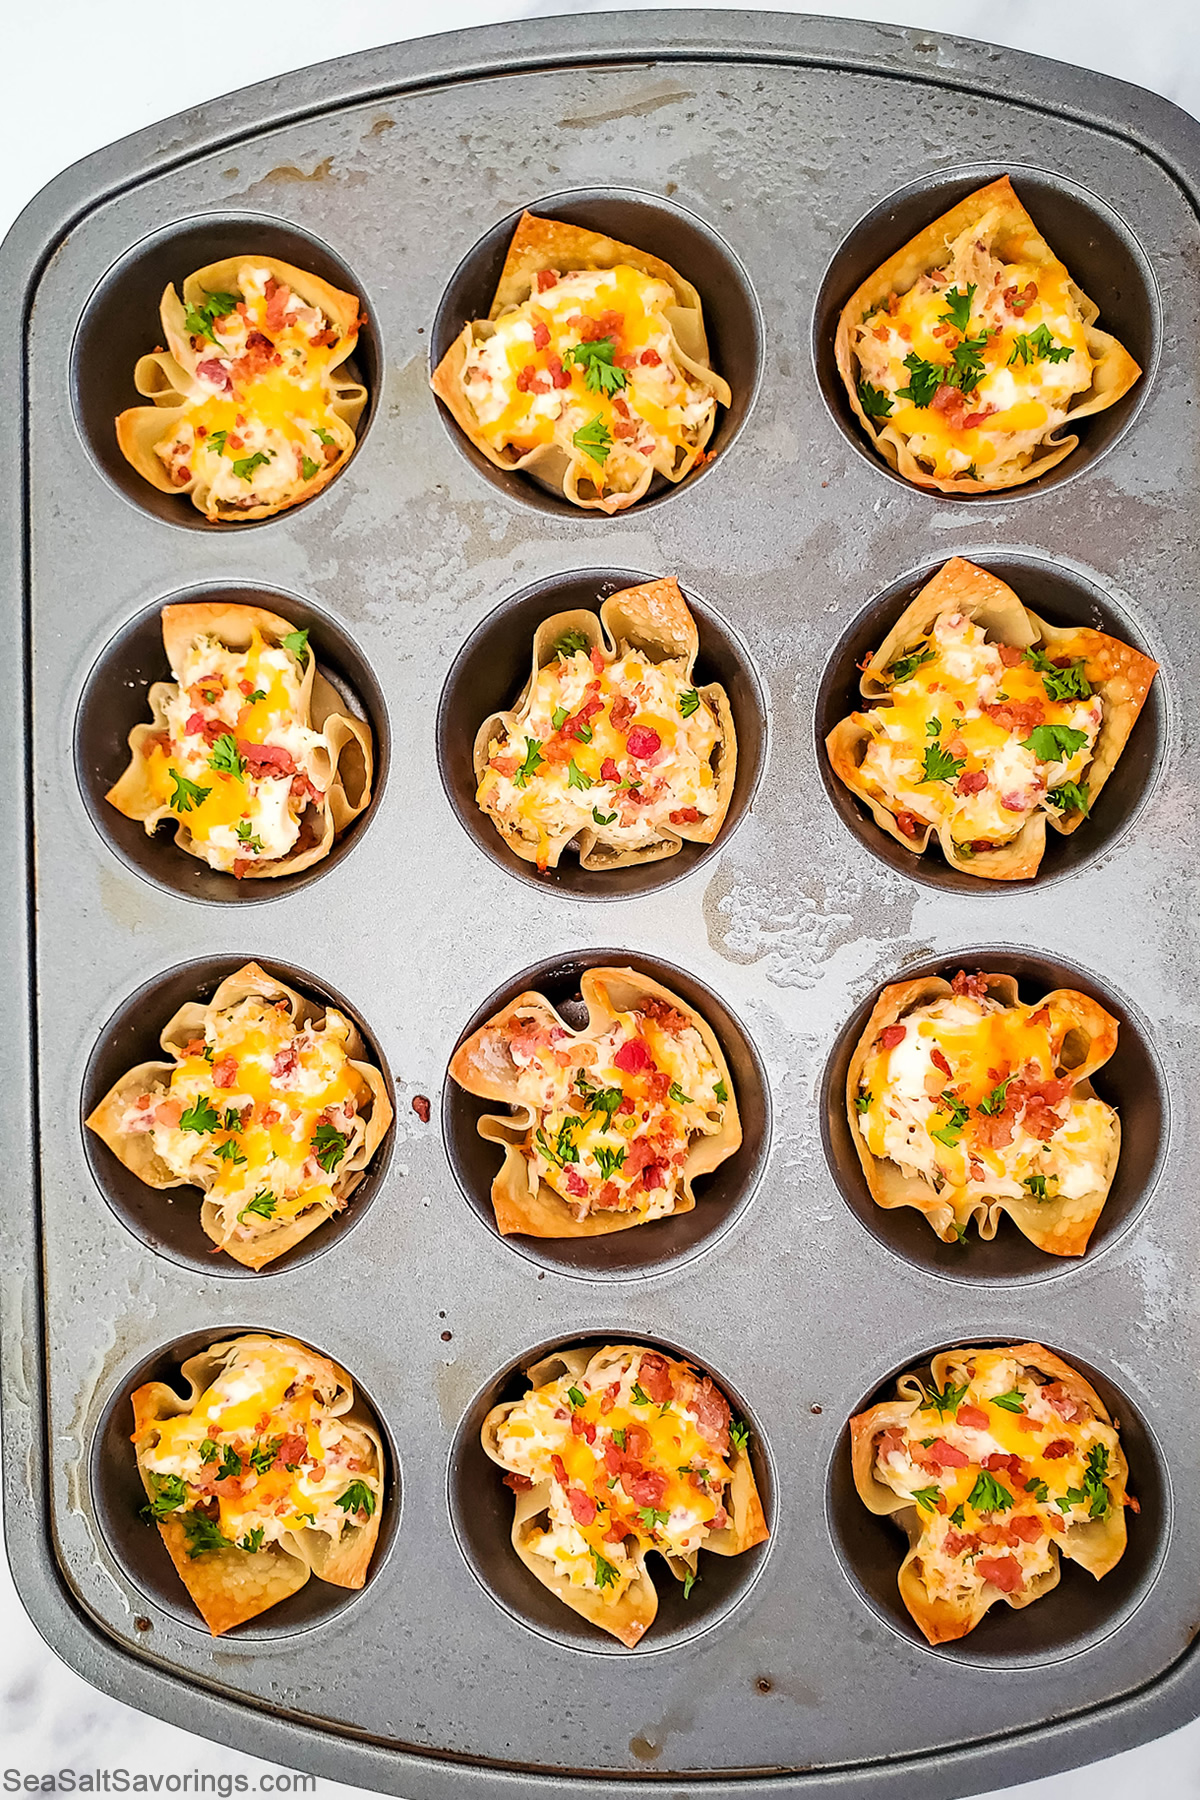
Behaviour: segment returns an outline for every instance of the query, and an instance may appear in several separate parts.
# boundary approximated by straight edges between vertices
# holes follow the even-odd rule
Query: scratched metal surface
[[[1200,1613],[1197,1258],[1195,1032],[1196,586],[1198,241],[1192,197],[1165,165],[1110,129],[1016,100],[1017,90],[1120,113],[1128,90],[999,53],[821,21],[641,15],[571,27],[557,20],[378,53],[261,89],[258,116],[337,102],[296,122],[257,131],[245,102],[166,125],[72,178],[88,202],[37,278],[27,333],[36,1027],[40,1208],[15,1206],[5,1230],[7,1515],[18,1582],[44,1632],[97,1683],[194,1728],[327,1773],[417,1796],[534,1789],[600,1795],[652,1776],[670,1792],[781,1791],[962,1793],[965,1782],[1100,1754],[1196,1711],[1200,1682],[1183,1655]],[[1111,593],[1162,665],[1167,747],[1151,798],[1123,843],[1068,880],[987,898],[936,893],[889,871],[848,834],[825,798],[815,765],[811,711],[826,655],[859,608],[909,567],[999,544],[1061,561]],[[814,296],[829,256],[868,202],[966,154],[1064,171],[1097,190],[1140,235],[1163,290],[1162,364],[1134,428],[1080,479],[1005,506],[950,506],[899,488],[846,444],[819,397],[806,349]],[[1170,1087],[1172,1151],[1152,1202],[1104,1255],[1033,1284],[975,1287],[912,1269],[866,1235],[838,1194],[822,1153],[816,1095],[836,1032],[865,994],[913,961],[1001,943],[1075,961],[1143,1013]],[[891,1369],[941,1343],[1035,1336],[1093,1365],[1138,1407],[1156,1434],[1174,1494],[1158,1580],[1135,1618],[1087,1653],[1003,1674],[934,1657],[895,1636],[850,1589],[824,1524],[827,1473],[848,1413]],[[675,573],[741,630],[770,697],[771,757],[753,814],[706,870],[649,898],[585,906],[517,884],[478,852],[453,819],[433,761],[435,702],[454,651],[489,608],[530,581],[593,563]],[[743,1018],[772,1080],[775,1138],[760,1191],[719,1244],[674,1272],[603,1285],[541,1273],[481,1228],[457,1190],[436,1134],[408,1110],[411,1093],[437,1095],[457,1032],[491,989],[539,958],[608,943],[684,964]],[[427,388],[427,329],[456,262],[499,216],[547,192],[610,183],[671,195],[718,228],[747,265],[766,319],[765,379],[738,443],[694,488],[616,522],[546,515],[488,486],[458,453]],[[723,1371],[755,1410],[774,1470],[773,1548],[753,1592],[720,1626],[667,1653],[601,1659],[537,1638],[496,1607],[468,1572],[447,1521],[446,1466],[456,1426],[478,1390],[530,1345],[594,1333],[669,1338]],[[191,904],[150,887],[109,853],[86,816],[71,768],[71,727],[87,670],[128,616],[184,587],[235,579],[309,597],[347,625],[383,685],[393,733],[391,782],[376,819],[341,866],[294,895],[254,907]],[[113,1009],[151,974],[200,955],[245,955],[307,967],[359,1006],[391,1068],[401,1105],[387,1186],[334,1254],[250,1284],[194,1274],[144,1251],[94,1192],[76,1126],[83,1064]],[[253,531],[183,532],[135,510],[99,475],[71,420],[66,346],[94,282],[138,237],[166,220],[225,208],[293,221],[327,241],[356,273],[381,337],[384,370],[374,425],[350,469],[314,506]],[[372,1393],[398,1449],[404,1512],[388,1561],[362,1596],[329,1625],[266,1644],[216,1642],[148,1604],[98,1534],[86,1472],[101,1408],[141,1360],[183,1333],[241,1325],[292,1332],[333,1352]],[[482,59],[498,68],[542,58],[550,65],[421,88],[420,77]],[[30,279],[30,220],[8,249],[10,277]],[[884,1767],[956,1744],[960,1759]],[[934,105],[912,79],[934,68],[943,82]],[[1002,54],[1008,98],[985,94]],[[1157,101],[1178,154],[1179,116]],[[669,28],[674,61],[652,54]]]

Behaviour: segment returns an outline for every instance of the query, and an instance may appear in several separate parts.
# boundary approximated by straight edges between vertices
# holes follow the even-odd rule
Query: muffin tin
[[[1200,131],[1181,112],[1119,82],[924,33],[797,17],[669,12],[530,22],[377,50],[219,101],[92,157],[51,184],[15,226],[2,260],[22,321],[3,356],[1,516],[14,699],[4,714],[9,1025],[4,1037],[8,1202],[1,1214],[6,1537],[25,1605],[58,1652],[97,1686],[192,1729],[295,1767],[423,1800],[473,1795],[954,1796],[1101,1756],[1200,1713],[1199,1223],[1189,1149],[1200,1133],[1194,877],[1200,659],[1196,637]],[[823,769],[818,743],[849,699],[855,658],[925,575],[956,551],[993,568],[1048,615],[1113,627],[1161,662],[1154,694],[1093,820],[1031,886],[978,887],[882,845]],[[1122,1017],[1122,1048],[1104,1075],[1127,1131],[1120,1176],[1088,1258],[1059,1266],[999,1238],[960,1252],[893,1230],[865,1201],[837,1103],[850,1023],[883,983],[930,966],[1009,968],[1033,988],[1068,974]],[[899,483],[850,426],[832,371],[832,319],[852,283],[938,208],[1004,170],[1146,371],[1128,400],[1088,425],[1078,453],[1043,481],[1000,497],[944,500]],[[564,213],[659,249],[696,283],[734,403],[703,474],[610,520],[557,505],[519,476],[480,468],[427,389],[431,357],[485,293],[520,207]],[[236,1284],[195,1245],[187,1191],[152,1207],[117,1189],[79,1121],[113,1058],[157,1035],[182,981],[201,991],[250,956],[359,1016],[396,1096],[397,1127],[346,1216],[294,1257]],[[1140,1504],[1125,1561],[1100,1585],[1070,1567],[1054,1595],[936,1651],[917,1643],[894,1594],[902,1538],[859,1506],[849,1481],[845,1421],[895,1375],[947,1345],[1034,1338],[1078,1364],[1119,1414]],[[486,1205],[490,1155],[444,1069],[466,1028],[527,979],[565,998],[586,964],[629,957],[702,1003],[733,1061],[748,1139],[682,1222],[618,1235],[608,1256],[499,1239]],[[641,1648],[624,1653],[531,1590],[507,1543],[507,1497],[478,1450],[478,1420],[546,1347],[607,1340],[655,1342],[709,1367],[751,1422],[772,1539],[675,1597]],[[521,682],[535,619],[648,574],[675,574],[694,603],[706,664],[733,692],[743,758],[733,816],[716,848],[593,881],[516,870],[470,803],[469,748],[481,716]],[[298,1336],[344,1364],[382,1421],[392,1485],[386,1533],[360,1595],[303,1595],[213,1644],[132,1505],[125,1395],[202,1343],[255,1327]],[[373,807],[326,862],[295,880],[233,888],[170,846],[126,835],[101,796],[152,677],[161,604],[238,592],[311,625],[318,657],[373,726],[382,764]],[[256,245],[307,263],[363,296],[370,411],[350,465],[312,502],[257,525],[218,527],[126,476],[109,435],[137,351],[156,342],[158,290],[217,252]]]

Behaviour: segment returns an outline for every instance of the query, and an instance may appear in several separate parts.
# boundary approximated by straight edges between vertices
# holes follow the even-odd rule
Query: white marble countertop
[[[147,0],[26,0],[6,17],[0,103],[0,234],[41,186],[71,161],[146,124],[210,98],[235,66],[197,51],[221,39],[194,9]],[[270,1766],[138,1713],[94,1691],[57,1661],[25,1617],[5,1564],[0,1559],[0,1791],[9,1791],[8,1770],[26,1775],[118,1765],[132,1773],[242,1775],[253,1794]],[[915,0],[865,0],[849,4],[813,0],[812,12],[914,25],[997,42],[1095,68],[1158,91],[1200,116],[1200,7],[1195,0]],[[556,15],[570,9],[568,0],[442,0],[431,8],[410,0],[292,0],[274,16],[287,30],[236,31],[238,86],[293,68],[409,36],[514,18]],[[982,1797],[992,1800],[1200,1800],[1200,1727],[1200,1720],[1170,1737],[1099,1763]],[[316,1784],[320,1800],[352,1800],[360,1791],[322,1780]],[[807,10],[774,0],[762,10]]]

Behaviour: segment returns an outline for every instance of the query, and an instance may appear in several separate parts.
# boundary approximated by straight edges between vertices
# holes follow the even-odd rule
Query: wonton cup
[[[191,1557],[183,1524],[174,1513],[155,1521],[180,1579],[214,1637],[256,1617],[298,1592],[312,1575],[334,1586],[352,1590],[363,1588],[382,1522],[383,1500],[365,1523],[345,1526],[336,1544],[327,1533],[308,1528],[290,1533],[256,1553],[231,1546]],[[156,1424],[189,1411],[222,1370],[253,1354],[263,1342],[293,1346],[309,1357],[315,1354],[293,1339],[254,1333],[217,1343],[185,1360],[180,1369],[191,1390],[185,1398],[165,1382],[152,1381],[136,1389],[131,1397],[134,1416],[133,1440],[139,1471],[149,1501],[155,1496],[143,1458],[157,1440]],[[355,1399],[352,1378],[334,1362],[328,1364],[338,1391],[327,1412],[359,1426],[373,1445],[378,1473],[386,1470],[382,1443],[371,1413]]]
[[[461,378],[471,345],[492,335],[489,326],[502,314],[523,304],[533,291],[539,271],[552,269],[561,273],[608,270],[623,263],[672,287],[676,304],[665,308],[677,363],[698,382],[710,389],[720,405],[729,407],[732,396],[726,381],[711,368],[700,295],[693,285],[658,257],[588,228],[523,213],[508,249],[487,321],[469,321],[435,369],[430,383],[472,445],[498,469],[525,471],[545,487],[582,508],[611,514],[634,505],[648,489],[656,469],[648,465],[640,482],[629,492],[605,494],[595,489],[589,472],[594,466],[583,452],[572,458],[556,444],[541,445],[523,454],[496,449],[482,432]],[[712,419],[699,436],[691,452],[678,458],[665,478],[678,485],[700,460],[716,419]]]
[[[316,655],[310,647],[300,688],[300,720],[326,737],[329,748],[313,751],[313,767],[324,790],[324,803],[306,806],[297,843],[285,857],[249,864],[240,879],[268,879],[296,873],[328,857],[335,839],[370,804],[373,773],[373,740],[368,723],[342,712],[342,698],[317,667]],[[129,735],[130,764],[105,796],[124,816],[140,821],[150,837],[164,820],[173,822],[178,846],[207,864],[203,846],[194,841],[185,816],[175,814],[168,802],[156,799],[148,772],[148,755],[153,741],[167,729],[166,706],[179,690],[176,681],[152,683],[148,696],[153,719],[134,726]],[[162,608],[164,646],[170,668],[178,667],[194,639],[210,634],[230,650],[248,649],[255,629],[266,642],[276,644],[296,629],[291,622],[258,606],[216,602],[188,602]]]
[[[858,1495],[870,1512],[879,1517],[893,1516],[909,1538],[910,1547],[899,1572],[898,1585],[905,1606],[931,1646],[953,1641],[970,1634],[999,1599],[1020,1610],[1059,1585],[1062,1564],[1056,1555],[1052,1569],[1032,1579],[1022,1590],[1008,1594],[987,1582],[975,1597],[957,1602],[930,1593],[923,1578],[921,1549],[923,1532],[921,1509],[875,1478],[877,1442],[888,1429],[903,1428],[923,1402],[922,1371],[912,1371],[897,1378],[897,1399],[880,1403],[850,1420],[853,1478]],[[1070,1524],[1054,1542],[1056,1548],[1099,1580],[1119,1563],[1127,1543],[1125,1507],[1128,1463],[1119,1444],[1111,1453],[1112,1503],[1106,1518]],[[1026,1342],[1008,1352],[1025,1371],[1060,1383],[1072,1397],[1087,1404],[1098,1418],[1110,1425],[1114,1423],[1098,1394],[1075,1369],[1040,1344]],[[971,1348],[940,1352],[931,1362],[931,1382],[940,1389],[967,1381],[966,1367],[980,1352]]]
[[[156,1191],[194,1185],[175,1174],[156,1152],[149,1132],[129,1133],[122,1129],[121,1116],[129,1099],[169,1080],[178,1063],[173,1057],[166,1061],[151,1060],[138,1064],[118,1080],[85,1120],[129,1172]],[[164,1051],[180,1050],[204,1034],[206,1020],[249,996],[258,996],[272,1004],[283,1000],[296,1027],[324,1018],[325,1006],[306,998],[252,962],[224,978],[208,1003],[188,1002],[166,1023],[159,1037]],[[394,1118],[383,1074],[364,1059],[365,1047],[357,1027],[347,1015],[350,1030],[347,1047],[351,1067],[371,1090],[370,1108],[360,1113],[366,1128],[362,1141],[339,1163],[331,1188],[343,1204],[363,1180],[367,1168]],[[328,1221],[329,1213],[316,1205],[305,1215],[272,1224],[249,1240],[226,1239],[220,1228],[220,1210],[211,1198],[201,1201],[200,1222],[206,1235],[239,1264],[257,1271],[276,1260]]]
[[[905,295],[921,275],[943,267],[948,247],[963,231],[993,215],[982,241],[1002,260],[1061,266],[1061,262],[1036,227],[1006,175],[965,197],[905,244],[858,287],[841,310],[835,338],[835,357],[854,412],[875,449],[894,470],[916,485],[954,494],[991,492],[1035,481],[1071,454],[1080,441],[1076,435],[1056,438],[1050,430],[1027,465],[999,478],[940,477],[925,469],[909,449],[907,440],[889,419],[876,420],[865,412],[858,391],[859,367],[851,335],[864,318],[895,295]],[[1141,375],[1140,367],[1114,336],[1097,327],[1099,308],[1072,280],[1069,288],[1084,324],[1088,350],[1094,365],[1091,386],[1072,399],[1067,424],[1108,409],[1125,395]]]
[[[489,741],[502,735],[514,743],[524,729],[528,705],[539,670],[555,660],[555,644],[569,631],[584,635],[589,649],[600,649],[609,665],[618,660],[622,646],[642,653],[650,662],[676,660],[682,664],[681,687],[691,687],[694,664],[700,650],[696,623],[675,578],[662,578],[615,593],[601,604],[598,615],[586,609],[567,609],[544,620],[533,636],[533,671],[512,709],[491,714],[478,729],[472,757],[478,785],[489,763]],[[660,860],[678,853],[684,841],[714,843],[725,821],[733,795],[737,756],[736,732],[727,693],[719,683],[710,683],[696,690],[715,717],[721,733],[713,769],[718,805],[714,813],[692,824],[661,826],[659,840],[633,849],[612,849],[599,842],[600,832],[589,826],[575,827],[550,837],[544,866],[555,869],[566,847],[574,842],[582,869],[605,870]],[[525,862],[539,863],[539,839],[525,837],[516,825],[482,806],[511,850]]]
[[[269,517],[320,491],[344,465],[356,447],[356,427],[367,402],[367,393],[350,358],[356,344],[360,321],[358,296],[337,289],[318,276],[270,256],[239,255],[206,266],[185,278],[181,300],[172,284],[164,290],[159,312],[168,347],[143,355],[135,365],[134,386],[153,404],[127,409],[115,419],[118,448],[137,472],[161,493],[190,496],[196,509],[221,522],[239,523]],[[196,478],[177,486],[155,449],[186,415],[192,378],[205,353],[193,350],[185,322],[187,310],[217,292],[240,292],[239,273],[246,266],[269,269],[272,278],[299,296],[307,306],[319,308],[339,335],[322,377],[327,393],[330,435],[336,438],[337,456],[307,480],[297,479],[295,491],[273,502],[226,512],[209,511],[208,489]]]
[[[519,1558],[532,1575],[573,1611],[633,1649],[657,1617],[658,1595],[646,1567],[646,1551],[638,1557],[638,1573],[617,1601],[605,1601],[603,1593],[574,1586],[566,1573],[556,1573],[550,1561],[528,1548],[529,1537],[546,1526],[551,1484],[547,1481],[516,1493],[511,1541]],[[732,1444],[727,1459],[732,1478],[727,1493],[728,1526],[708,1533],[699,1549],[686,1556],[662,1555],[673,1576],[681,1582],[693,1573],[701,1550],[724,1556],[734,1556],[766,1540],[769,1534],[747,1447]],[[603,1386],[604,1371],[625,1366],[626,1359],[640,1357],[646,1346],[623,1344],[594,1349],[576,1348],[553,1352],[526,1370],[530,1389],[536,1389],[568,1374],[577,1379],[587,1374],[594,1386]],[[484,1451],[500,1468],[508,1469],[497,1447],[497,1432],[520,1401],[514,1399],[495,1406],[484,1419],[481,1435]]]
[[[984,629],[990,642],[1022,648],[1037,647],[1051,657],[1084,658],[1087,680],[1104,701],[1104,717],[1084,774],[1089,792],[1089,812],[1033,813],[1010,841],[963,859],[955,844],[949,822],[935,826],[918,819],[916,837],[905,836],[883,798],[872,794],[861,778],[860,765],[872,738],[868,728],[855,714],[838,722],[826,738],[826,749],[835,774],[869,811],[880,828],[913,855],[923,855],[935,833],[947,864],[964,874],[996,881],[1028,880],[1037,874],[1045,851],[1047,821],[1061,835],[1071,835],[1083,824],[1121,755],[1143,707],[1158,664],[1118,639],[1084,626],[1053,627],[1028,609],[1006,582],[959,556],[948,561],[911,601],[863,669],[859,690],[868,701],[887,702],[887,669],[927,634],[940,614],[951,607]]]
[[[875,1156],[868,1147],[855,1104],[867,1059],[881,1031],[923,1005],[951,996],[951,983],[932,974],[892,984],[882,990],[850,1060],[846,1082],[846,1105],[850,1130],[872,1199],[886,1211],[908,1206],[921,1212],[943,1243],[955,1243],[975,1218],[981,1239],[993,1240],[1004,1212],[1037,1249],[1057,1256],[1082,1256],[1114,1181],[1120,1148],[1120,1120],[1114,1113],[1111,1149],[1101,1185],[1079,1198],[1060,1197],[1039,1201],[1026,1195],[990,1197],[946,1184],[939,1193],[921,1174],[906,1175],[895,1161]],[[1048,992],[1039,1003],[1067,1023],[1055,1077],[1070,1080],[1072,1097],[1095,1098],[1089,1077],[1110,1060],[1117,1046],[1118,1022],[1086,994],[1065,989]],[[989,998],[1012,1008],[1020,1004],[1017,980],[1009,974],[982,974]]]
[[[657,981],[630,968],[595,967],[583,972],[579,988],[589,1016],[586,1028],[573,1032],[545,997],[533,990],[521,993],[459,1046],[448,1065],[451,1077],[470,1094],[510,1105],[508,1115],[486,1114],[478,1120],[478,1135],[503,1149],[503,1163],[492,1184],[491,1197],[499,1233],[554,1239],[581,1238],[608,1234],[650,1222],[632,1215],[602,1211],[577,1221],[560,1195],[535,1176],[526,1152],[533,1142],[537,1115],[514,1098],[518,1071],[510,1056],[501,1065],[490,1049],[486,1034],[520,1014],[535,1014],[549,1026],[564,1029],[578,1042],[601,1037],[619,1012],[635,1010],[647,997],[665,1003],[683,1015],[697,1031],[728,1092],[719,1132],[694,1139],[680,1172],[680,1183],[669,1218],[691,1211],[696,1204],[692,1184],[696,1177],[714,1170],[740,1147],[742,1134],[734,1084],[718,1040],[702,1015]]]

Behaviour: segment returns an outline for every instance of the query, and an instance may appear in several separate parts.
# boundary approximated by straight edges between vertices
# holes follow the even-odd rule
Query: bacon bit
[[[546,292],[560,281],[558,272],[550,269],[542,269],[537,272],[536,281],[536,288],[539,293]]]
[[[902,809],[896,815],[896,823],[901,832],[910,838],[916,838],[918,831],[918,821],[916,815],[907,809]]]
[[[275,1055],[272,1066],[272,1073],[275,1079],[282,1080],[297,1073],[299,1060],[295,1043],[286,1046]]]
[[[1040,1094],[1034,1094],[1026,1100],[1022,1123],[1023,1127],[1042,1142],[1047,1142],[1066,1123]],[[1061,1415],[1070,1418],[1070,1414]]]
[[[569,1192],[576,1197],[585,1198],[588,1193],[588,1186],[586,1181],[573,1166],[568,1166],[564,1171],[565,1182]]]
[[[977,853],[992,851],[996,847],[991,840],[983,839],[971,840],[971,849]]]
[[[654,348],[648,348],[641,353],[639,360],[642,365],[648,367],[656,367],[661,365],[662,360],[660,355]]]
[[[997,646],[1002,663],[1005,667],[1012,668],[1022,661],[1024,654],[1022,647],[1005,644],[1001,644]]]
[[[940,1048],[934,1047],[930,1054],[930,1059],[934,1066],[942,1072],[946,1077],[950,1077],[952,1073],[951,1066]]]
[[[700,821],[701,815],[698,809],[692,805],[671,811],[668,816],[669,822],[675,825],[693,824]]]
[[[698,1430],[707,1443],[723,1456],[729,1452],[729,1432],[732,1416],[728,1401],[707,1375],[697,1383],[693,1381],[685,1396],[685,1405],[696,1417]]]
[[[1009,310],[1019,315],[1023,315],[1038,296],[1038,287],[1031,281],[1020,291],[1014,283],[1003,291],[1003,298]]]
[[[995,1473],[1006,1471],[1015,1477],[1021,1472],[1021,1460],[1016,1454],[993,1453],[984,1458],[982,1466],[985,1470]]]
[[[167,1128],[172,1129],[177,1127],[184,1111],[181,1101],[173,1099],[168,1099],[155,1106],[154,1113],[155,1122]]]
[[[306,1437],[298,1433],[289,1433],[282,1438],[272,1467],[288,1468],[297,1466],[306,1459],[307,1443]]]
[[[626,695],[619,695],[611,702],[610,719],[614,729],[623,735],[627,732],[636,711],[636,703]]]
[[[944,1438],[937,1438],[929,1448],[914,1445],[911,1456],[922,1465],[934,1469],[967,1467],[971,1460],[966,1452],[950,1444]]]
[[[644,1470],[621,1482],[634,1504],[640,1507],[659,1508],[665,1495],[667,1479],[663,1472],[655,1470]]]
[[[532,1479],[526,1475],[515,1472],[508,1472],[502,1478],[503,1484],[508,1486],[515,1492],[529,1491],[534,1485]]]
[[[554,1478],[565,1488],[569,1485],[566,1471],[561,1456],[555,1454],[550,1457]]]
[[[640,761],[655,756],[661,748],[662,741],[658,733],[650,728],[642,726],[634,726],[627,735],[627,748],[631,756]]]
[[[212,1069],[212,1078],[215,1088],[228,1089],[234,1085],[238,1069],[238,1062],[234,1057],[228,1056],[213,1064]]]
[[[640,426],[637,420],[626,417],[617,417],[614,422],[613,433],[615,439],[623,441],[631,440],[639,436]]]
[[[968,1551],[977,1551],[981,1540],[977,1535],[961,1533],[952,1526],[945,1534],[942,1547],[949,1556],[958,1556]]]
[[[283,329],[287,322],[287,307],[290,296],[290,290],[286,285],[276,284],[271,279],[266,286],[267,303],[265,314],[265,320],[268,330],[278,331]]]
[[[641,1037],[632,1037],[624,1041],[614,1056],[613,1060],[616,1067],[624,1072],[632,1074],[643,1072],[654,1067],[653,1057],[646,1042]]]
[[[984,704],[983,711],[1005,730],[1026,736],[1045,721],[1045,706],[1041,700],[1034,698],[1024,701],[989,702]]]
[[[222,391],[231,394],[233,390],[232,376],[229,368],[217,358],[209,358],[197,364],[196,373],[202,378]]]
[[[989,403],[984,408],[967,414],[963,420],[963,428],[968,430],[977,428],[981,425],[990,417],[999,410],[995,405]]]
[[[516,386],[518,391],[524,393],[533,391],[538,372],[533,364],[525,364],[517,375]]]
[[[585,342],[595,342],[608,337],[616,337],[624,327],[625,317],[623,313],[607,309],[596,318],[583,318],[579,328],[581,340]]]
[[[1138,1501],[1133,1495],[1126,1495],[1125,1500],[1125,1505],[1136,1515],[1140,1514],[1141,1509]]]
[[[549,346],[551,334],[547,325],[540,320],[534,323],[533,338],[534,347],[538,350],[544,350]]]
[[[874,328],[872,334],[875,339],[882,343],[886,343],[889,340],[890,332],[888,328],[881,324]],[[937,333],[937,328],[935,328],[935,336]]]
[[[886,309],[891,316],[895,316],[899,310],[900,302],[900,297],[896,292],[890,295],[886,304]]]
[[[553,389],[564,389],[570,387],[572,378],[570,372],[564,368],[561,358],[556,355],[550,355],[547,359],[547,366],[551,375]]]
[[[571,1416],[571,1429],[573,1435],[585,1438],[587,1442],[594,1443],[596,1435],[596,1428],[594,1424],[583,1419],[579,1413],[575,1412]]]
[[[884,1027],[878,1035],[878,1045],[885,1050],[890,1050],[898,1046],[904,1039],[906,1035],[906,1027],[898,1022]]]
[[[1030,1026],[1040,1025],[1049,1026],[1050,1022],[1050,1015],[1048,1007],[1042,1006],[1030,1016],[1028,1022]]]
[[[663,1167],[656,1162],[648,1165],[642,1173],[640,1179],[643,1189],[647,1191],[653,1191],[666,1187],[666,1177]]]
[[[956,1422],[961,1426],[978,1430],[987,1430],[990,1422],[988,1415],[985,1411],[969,1403],[965,1403],[956,1410]]]
[[[972,772],[964,772],[958,779],[956,790],[959,795],[972,795],[983,791],[988,785],[988,777],[984,769]]]
[[[502,776],[510,778],[515,775],[520,765],[519,759],[514,755],[498,755],[490,759],[489,765],[492,769]]]
[[[246,762],[249,771],[254,777],[273,776],[292,778],[297,772],[291,753],[284,747],[255,743],[238,737],[236,745],[238,752]]]
[[[999,1588],[1002,1593],[1015,1593],[1024,1589],[1025,1579],[1019,1563],[1012,1555],[996,1558],[980,1558],[975,1567],[984,1580]]]
[[[1066,1527],[1065,1521],[1061,1514],[1057,1512],[1051,1512],[1046,1515],[1045,1522],[1050,1528],[1061,1533],[1065,1533]]]
[[[632,1114],[635,1110],[635,1103],[631,1095],[624,1095],[616,1108],[619,1115],[627,1115]]]
[[[961,390],[947,383],[941,383],[937,389],[930,404],[930,410],[942,415],[953,430],[962,429],[966,414],[966,402]]]
[[[602,761],[601,770],[601,777],[606,782],[617,783],[621,779],[619,769],[614,759],[607,757]]]
[[[568,1487],[566,1498],[573,1517],[578,1525],[589,1526],[594,1522],[597,1510],[596,1500],[579,1487]]]
[[[952,991],[959,996],[968,996],[979,999],[985,998],[987,994],[986,982],[981,974],[968,974],[960,969],[951,980]]]
[[[311,337],[310,341],[313,346],[332,347],[338,342],[338,333],[335,326],[330,325]],[[366,323],[365,314],[358,323]]]
[[[1055,1382],[1042,1386],[1041,1395],[1065,1422],[1078,1422],[1091,1417],[1089,1406],[1069,1392],[1063,1383]]]
[[[243,879],[254,858],[244,857],[235,857],[233,865],[233,872],[237,881]]]
[[[1028,1543],[1036,1543],[1045,1533],[1045,1529],[1040,1519],[1035,1515],[1022,1514],[1010,1519],[1010,1529],[1018,1540]]]
[[[661,1405],[673,1398],[675,1392],[666,1358],[656,1353],[649,1353],[642,1357],[638,1377],[639,1383],[654,1402]]]
[[[178,467],[175,473],[175,480],[177,485],[184,485],[192,479],[192,472],[189,465],[183,464]]]
[[[977,1183],[983,1181],[985,1173],[983,1164],[973,1157],[970,1157],[968,1165],[968,1179]]]

